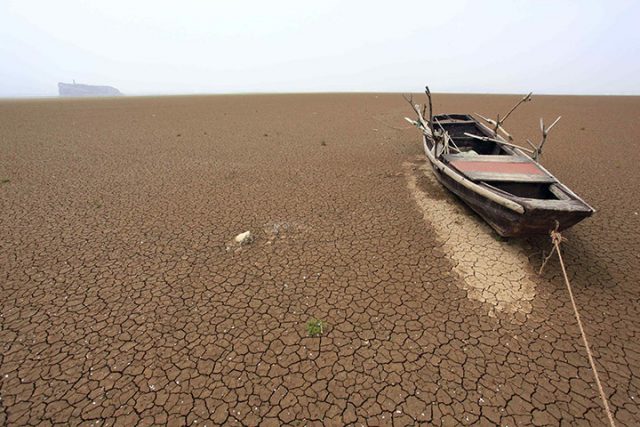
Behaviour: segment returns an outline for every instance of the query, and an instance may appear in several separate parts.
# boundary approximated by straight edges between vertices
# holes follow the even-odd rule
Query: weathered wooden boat
[[[441,114],[433,116],[431,112],[431,97],[427,87],[430,109],[429,117],[425,118],[418,105],[411,104],[418,116],[418,121],[409,120],[422,131],[424,151],[438,180],[477,213],[500,235],[506,237],[547,234],[554,229],[562,230],[570,227],[593,214],[596,211],[543,167],[537,160],[542,150],[548,132],[559,119],[547,128],[541,123],[543,134],[542,142],[537,148],[528,140],[531,149],[518,146],[506,140],[510,137],[501,125],[515,107],[501,120],[484,119],[492,125],[493,129],[468,114]],[[508,138],[503,137],[501,133],[507,134]]]

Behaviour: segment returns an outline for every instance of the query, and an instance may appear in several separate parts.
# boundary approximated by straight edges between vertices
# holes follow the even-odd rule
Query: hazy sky
[[[323,1],[119,0],[90,1],[72,0],[0,0],[0,97],[57,95],[57,81],[112,85],[127,94],[336,91],[420,91],[426,82],[436,92],[500,92],[640,94],[640,1],[425,1]]]

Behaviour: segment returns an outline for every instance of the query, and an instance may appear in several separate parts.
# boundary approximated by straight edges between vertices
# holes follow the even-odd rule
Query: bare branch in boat
[[[499,133],[495,130],[498,130],[502,132],[511,142],[513,139],[512,135],[506,131],[507,130],[503,128],[501,124],[504,120],[505,119],[500,120],[500,116],[498,114],[497,118],[497,122],[494,132],[497,136],[498,134]]]
[[[425,93],[427,97],[428,101],[429,109],[429,118],[432,119],[433,115],[432,98],[430,90],[428,86],[425,86]]]
[[[425,123],[423,115],[420,109],[420,104],[413,104],[413,97],[411,93],[409,96],[402,94],[403,98],[409,103],[414,111],[418,117],[418,121],[419,127],[423,129],[423,131],[427,136],[431,138],[433,137],[433,133],[429,124]]]
[[[473,113],[477,116],[481,118],[485,121],[493,125],[497,124],[496,123],[494,120],[487,118],[478,113]]]
[[[504,143],[502,142],[504,141],[493,138],[482,136],[477,135],[466,132],[465,131],[464,135],[470,137],[487,142],[487,141],[499,143]]]
[[[558,123],[561,118],[561,116],[559,116],[546,130],[547,133]]]
[[[500,131],[504,134],[506,135],[509,140],[513,140],[513,137],[500,125],[494,120],[487,118],[483,116],[478,113],[473,113],[477,116],[481,118],[488,123],[495,127],[497,126]],[[497,134],[494,129],[494,133],[495,133],[497,137],[499,135]],[[498,118],[499,120],[499,115]]]
[[[500,118],[500,115],[498,115],[496,120],[489,119],[477,113],[474,113],[493,126],[494,135],[498,136],[499,131],[503,133],[511,141],[513,141],[513,137],[506,131],[502,125],[506,120],[522,103],[530,101],[532,96],[532,91],[521,99],[507,112],[503,118]]]
[[[423,128],[423,127],[420,122],[407,117],[403,118],[409,123],[414,126],[415,126],[422,131],[424,135],[425,135],[429,138],[433,138],[428,128]]]
[[[432,134],[433,132],[433,115],[432,98],[430,90],[428,86],[425,86],[425,93],[427,97],[428,101],[429,109],[429,125],[430,123]]]
[[[518,106],[525,102],[527,102],[531,101],[532,96],[532,92],[530,92],[530,93],[526,95],[517,103],[509,110],[501,121],[499,120],[500,124],[504,123],[509,116],[515,111]]]
[[[454,150],[459,153],[463,152],[459,149],[459,148],[455,143],[453,139],[449,134],[448,132],[444,132],[445,145],[445,149],[447,153],[448,154],[450,150]]]
[[[530,149],[514,144],[501,140],[493,138],[480,136],[473,134],[465,132],[464,135],[470,137],[487,142],[488,141],[493,142],[522,150],[529,153],[534,154],[535,150]]]
[[[498,126],[498,129],[503,132],[502,133],[506,135],[509,140],[512,141],[514,139],[511,134],[508,133],[502,126]]]
[[[532,96],[532,92],[526,95],[507,112],[505,116],[501,120],[499,114],[497,117],[496,123],[494,128],[494,132],[497,136],[499,130],[500,131],[504,132],[511,142],[513,138],[510,134],[506,132],[502,125],[506,120],[522,103],[530,101]]]
[[[408,95],[404,94],[402,96],[405,100],[411,107],[417,115],[419,117],[421,117],[420,111],[413,102],[413,95],[411,94]]]
[[[542,150],[547,138],[549,131],[558,123],[562,116],[559,116],[550,126],[546,127],[544,126],[544,122],[542,118],[540,120],[540,125],[542,134],[542,138],[540,143],[536,149],[534,153],[534,159],[537,160],[542,154]]]

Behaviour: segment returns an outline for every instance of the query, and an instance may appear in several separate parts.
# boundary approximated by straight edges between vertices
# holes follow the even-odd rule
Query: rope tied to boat
[[[557,220],[555,230],[551,230],[550,235],[552,243],[552,249],[550,253],[545,257],[539,271],[540,276],[542,273],[544,268],[549,260],[556,251],[557,250],[560,257],[559,247],[562,242],[566,242],[568,239],[564,238],[558,230],[559,224]]]
[[[558,230],[559,224],[556,220],[556,226],[554,230],[551,230],[550,235],[553,247],[550,253],[544,260],[539,273],[541,274],[548,260],[550,259],[554,252],[558,254],[559,259],[566,286],[569,294],[576,320],[580,330],[583,342],[594,376],[604,407],[610,426],[615,427],[614,419],[610,409],[609,403],[601,383],[590,348],[589,344],[578,310],[573,294],[571,286],[562,256],[560,248],[560,244],[567,241]]]

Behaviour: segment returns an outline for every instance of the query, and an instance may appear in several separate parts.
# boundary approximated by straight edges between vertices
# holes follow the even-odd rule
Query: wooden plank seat
[[[530,159],[524,156],[498,155],[470,155],[466,154],[450,154],[444,156],[449,165],[469,179],[473,181],[486,181],[490,182],[503,181],[517,182],[550,183],[556,182],[555,178],[539,167]]]

